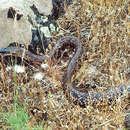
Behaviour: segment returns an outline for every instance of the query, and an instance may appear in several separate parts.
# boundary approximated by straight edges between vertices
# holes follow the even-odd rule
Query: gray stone
[[[39,12],[45,15],[47,15],[51,14],[51,11],[53,7],[52,4],[52,0],[0,0],[0,48],[4,48],[8,46],[9,44],[13,42],[17,42],[21,44],[26,44],[26,45],[30,44],[32,38],[31,25],[28,21],[27,18],[28,14],[33,20],[35,18],[35,14],[34,13],[30,7],[30,6],[35,5]],[[11,7],[16,13],[17,14],[21,15],[21,18],[18,20],[17,20],[14,18],[9,18],[8,16],[8,12]]]
[[[17,42],[21,44],[26,44],[26,45],[30,43],[32,38],[31,26],[29,22],[27,21],[26,17],[22,16],[20,20],[16,21],[10,18],[7,18],[8,9],[3,9],[5,10],[1,10],[0,13],[0,24],[1,22],[0,27],[0,48],[4,48],[8,46],[9,44],[13,42]]]

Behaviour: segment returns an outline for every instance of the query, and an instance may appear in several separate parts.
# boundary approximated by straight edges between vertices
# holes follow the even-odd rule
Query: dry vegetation
[[[91,86],[96,85],[95,86],[98,91],[103,91],[109,88],[115,87],[124,84],[130,84],[129,77],[129,68],[130,60],[128,56],[128,43],[129,25],[128,21],[130,10],[128,0],[108,0],[110,1],[102,0],[82,0],[74,2],[70,7],[66,9],[66,14],[57,20],[59,31],[54,36],[52,41],[53,43],[61,37],[67,35],[73,35],[79,38],[82,42],[84,51],[81,60],[81,66],[74,75],[73,77],[85,85],[90,84],[90,87],[85,89],[92,90]],[[62,87],[59,80],[63,74],[60,68],[61,66],[57,64],[53,67],[49,67],[45,70],[38,66],[33,64],[25,66],[25,72],[21,74],[17,74],[11,71],[13,70],[6,71],[5,69],[6,65],[3,63],[0,68],[1,74],[0,79],[0,109],[1,113],[5,113],[9,111],[13,111],[14,103],[19,104],[24,107],[29,116],[29,119],[27,123],[32,128],[38,123],[42,124],[44,129],[106,129],[124,129],[125,125],[124,121],[126,113],[129,107],[127,99],[118,99],[110,105],[104,104],[106,103],[99,104],[95,107],[90,105],[86,106],[86,108],[82,108],[77,105],[75,105],[67,100],[65,95],[63,92]],[[44,77],[41,81],[37,81],[32,78],[32,74],[39,71],[43,73]],[[5,119],[0,119],[0,127],[4,129],[8,124],[3,120]]]

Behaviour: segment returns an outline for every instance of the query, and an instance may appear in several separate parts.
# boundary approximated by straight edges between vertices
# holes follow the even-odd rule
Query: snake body
[[[95,92],[97,93],[92,92],[92,93],[80,91],[79,88],[78,90],[74,83],[71,83],[71,78],[73,73],[75,69],[76,64],[82,53],[82,45],[78,39],[78,38],[70,36],[66,36],[64,37],[63,37],[59,40],[58,40],[53,49],[50,55],[49,56],[52,60],[55,55],[57,50],[64,45],[70,44],[71,43],[76,49],[76,51],[68,65],[67,70],[67,71],[64,76],[62,83],[63,87],[63,90],[66,91],[66,85],[69,84],[70,84],[69,89],[71,93],[72,97],[74,97],[74,98],[76,102],[77,103],[81,105],[84,104],[93,104],[96,102],[103,101],[104,99],[108,101],[110,101],[118,97],[121,97],[125,95],[126,93],[126,92],[130,91],[130,85],[125,85],[119,86],[103,92]],[[29,51],[23,49],[12,47],[8,47],[6,48],[2,48],[0,49],[0,53],[10,54],[16,54],[19,56],[24,56],[22,57],[28,60],[29,59],[32,61],[42,62],[48,58],[44,56],[39,56],[34,54]]]

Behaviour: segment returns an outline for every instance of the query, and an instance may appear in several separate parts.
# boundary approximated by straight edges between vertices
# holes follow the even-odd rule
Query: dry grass
[[[122,84],[130,84],[129,77],[129,68],[130,60],[128,56],[128,51],[129,47],[128,43],[129,25],[128,21],[129,9],[129,5],[128,0],[108,0],[110,1],[102,0],[89,1],[85,0],[75,1],[66,11],[66,14],[58,20],[59,29],[58,33],[54,34],[53,43],[57,40],[64,35],[73,35],[78,37],[82,42],[84,51],[81,60],[81,67],[76,73],[73,77],[77,79],[80,83],[87,84],[91,84],[93,87],[96,83],[96,87],[99,91],[103,91],[109,88],[121,85]],[[124,118],[128,107],[126,99],[118,99],[117,102],[110,105],[105,104],[99,104],[94,107],[89,105],[85,108],[81,108],[68,101],[62,90],[62,87],[59,81],[63,73],[61,69],[61,64],[56,64],[55,66],[51,67],[46,70],[41,69],[40,66],[32,65],[26,66],[26,71],[21,74],[15,74],[11,71],[5,71],[5,66],[1,65],[0,88],[1,94],[0,100],[1,112],[7,112],[13,109],[14,103],[18,103],[24,106],[29,115],[29,119],[28,123],[32,129],[37,123],[42,123],[44,129],[102,129],[125,129]],[[41,81],[37,81],[32,78],[33,73],[38,72],[36,71],[41,71],[44,75],[44,79]],[[0,120],[1,125],[0,126],[2,128],[6,128],[6,124],[4,120]],[[90,86],[89,90],[93,89]]]

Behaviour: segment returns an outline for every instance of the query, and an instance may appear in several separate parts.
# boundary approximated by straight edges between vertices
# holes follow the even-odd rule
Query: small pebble
[[[35,80],[39,80],[39,81],[43,79],[43,74],[44,73],[38,72],[34,74],[33,77]]]
[[[48,27],[41,27],[40,30],[45,36],[46,37],[48,38],[52,36],[51,35]]]
[[[16,65],[13,67],[14,72],[18,73],[22,73],[26,71],[25,70],[24,66]]]
[[[6,68],[6,71],[10,71],[11,69],[10,65],[9,67],[8,65]]]
[[[41,68],[46,69],[48,68],[48,64],[46,64],[42,63],[41,66]]]
[[[55,26],[52,24],[50,24],[50,26],[51,32],[55,32],[56,30]]]

